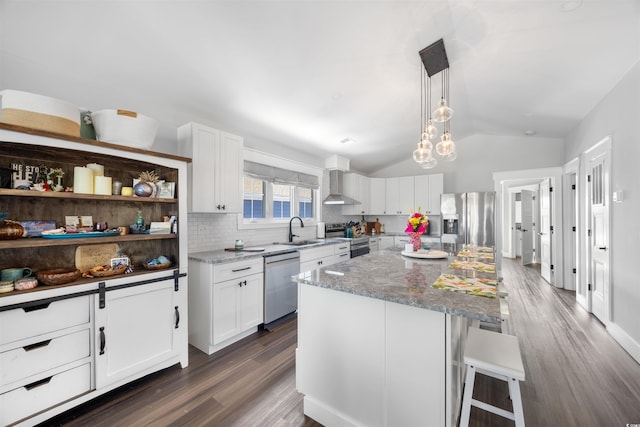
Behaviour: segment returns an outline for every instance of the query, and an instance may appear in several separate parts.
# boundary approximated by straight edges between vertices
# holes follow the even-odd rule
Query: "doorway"
[[[497,234],[496,251],[502,256],[515,257],[514,237],[515,229],[512,225],[513,214],[512,191],[515,186],[540,185],[545,181],[549,183],[548,189],[548,201],[545,205],[548,209],[549,214],[547,218],[549,225],[548,245],[545,255],[548,259],[545,263],[548,267],[548,280],[550,284],[562,288],[564,271],[562,259],[559,255],[563,252],[562,225],[562,168],[550,168],[503,172],[497,172],[493,174],[495,190],[497,197],[496,204],[497,208],[496,227]],[[540,235],[531,233],[537,249],[544,243]],[[496,260],[498,271],[501,271],[501,256],[498,256]],[[542,264],[542,260],[534,252],[533,259]],[[537,219],[531,222],[539,224]],[[537,212],[533,212],[534,219]],[[534,208],[539,204],[533,204]]]

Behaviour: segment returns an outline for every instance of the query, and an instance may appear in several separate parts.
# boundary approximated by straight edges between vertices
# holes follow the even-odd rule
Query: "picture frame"
[[[175,182],[163,182],[156,184],[157,188],[157,198],[170,199],[174,199],[175,187]]]

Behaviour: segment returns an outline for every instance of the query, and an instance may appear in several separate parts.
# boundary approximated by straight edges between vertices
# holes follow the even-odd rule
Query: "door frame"
[[[563,198],[564,250],[564,266],[565,276],[564,281],[565,289],[576,291],[576,298],[579,304],[586,308],[586,300],[580,301],[583,297],[579,295],[578,286],[582,279],[583,275],[581,258],[579,253],[580,243],[580,236],[583,230],[580,219],[580,199],[581,185],[580,158],[575,158],[564,165],[563,170]],[[571,187],[575,183],[575,190]],[[575,226],[576,228],[575,233],[572,228]],[[575,267],[575,273],[572,271]]]
[[[562,219],[562,167],[547,168],[499,172],[493,172],[494,187],[496,194],[496,253],[500,255],[496,257],[496,265],[499,277],[502,277],[502,255],[505,220],[509,220],[508,212],[510,208],[509,197],[509,188],[519,181],[524,182],[549,178],[554,189],[552,197],[552,223],[554,227],[554,233],[551,239],[552,251],[552,262],[554,266],[554,273],[552,277],[552,285],[563,288],[564,267],[560,261],[560,254],[563,254],[563,242],[561,237],[563,228]],[[511,225],[507,221],[507,226]],[[510,239],[510,234],[506,234]]]
[[[611,176],[612,140],[611,136],[606,136],[583,152],[580,156],[580,168],[579,181],[583,184],[579,196],[579,206],[582,210],[580,217],[581,230],[579,243],[580,251],[580,259],[582,259],[581,281],[578,287],[586,292],[578,298],[579,292],[576,292],[576,301],[589,312],[593,313],[592,291],[587,287],[591,281],[592,270],[591,247],[591,239],[588,233],[591,226],[591,198],[589,194],[591,187],[587,181],[589,173],[590,153],[596,150],[608,150],[609,163],[605,172],[607,176],[605,183],[608,187],[605,196],[611,195]],[[612,296],[611,265],[611,204],[612,200],[609,196],[606,200],[606,210],[609,217],[607,234],[609,250],[607,250],[608,276],[608,287],[604,295],[606,299],[604,303],[605,312],[604,319],[600,319],[606,326],[610,323]]]

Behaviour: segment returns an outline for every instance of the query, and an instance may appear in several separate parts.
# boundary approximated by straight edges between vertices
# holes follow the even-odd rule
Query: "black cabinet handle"
[[[26,390],[30,390],[47,384],[51,381],[52,377],[51,375],[50,377],[39,380],[30,384],[24,386],[24,387]]]
[[[248,285],[247,284],[247,282],[245,279],[243,283],[244,283],[244,286]]]
[[[175,329],[178,329],[179,327],[180,318],[179,307],[177,306],[175,306],[175,314],[176,318]]]
[[[321,260],[316,263],[319,265],[320,265],[324,262]]]
[[[26,352],[34,350],[38,348],[45,347],[51,342],[51,339],[25,346],[23,348]]]
[[[49,307],[50,303],[42,303],[44,304],[34,305],[35,306],[24,307],[23,310],[24,312],[28,312],[45,309]]]
[[[233,269],[232,270],[233,273],[242,271],[249,270],[252,268],[250,267],[243,267],[245,268]]]
[[[242,287],[243,286],[243,282],[241,280],[238,284],[239,287]]]
[[[102,355],[104,354],[104,351],[106,343],[106,337],[104,331],[105,328],[104,327],[100,327],[99,329],[100,333],[100,350],[99,354]]]

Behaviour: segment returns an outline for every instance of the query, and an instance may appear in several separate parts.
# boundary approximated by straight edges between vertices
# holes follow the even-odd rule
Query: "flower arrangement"
[[[410,241],[413,246],[413,251],[418,251],[422,246],[422,244],[420,236],[426,232],[428,223],[428,217],[420,212],[420,208],[418,208],[418,211],[412,214],[409,218],[407,226],[404,232],[410,234]]]
[[[428,223],[428,217],[420,212],[418,208],[418,211],[414,213],[410,216],[408,222],[406,230],[405,228],[405,233],[414,233],[425,234]]]

